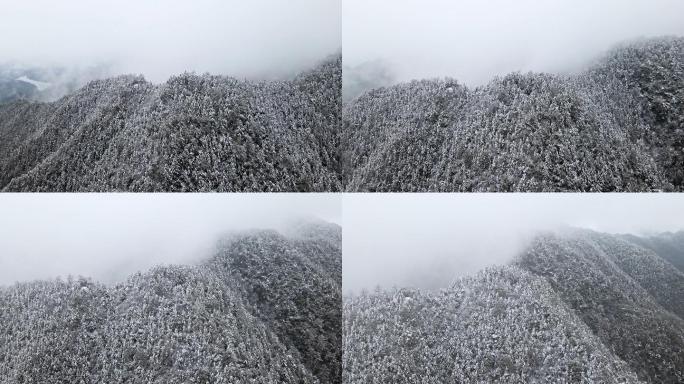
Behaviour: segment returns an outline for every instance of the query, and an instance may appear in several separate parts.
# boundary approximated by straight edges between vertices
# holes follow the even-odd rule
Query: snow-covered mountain
[[[341,227],[317,221],[297,228],[286,236],[274,231],[254,231],[234,234],[222,239],[213,258],[194,266],[161,266],[147,272],[135,274],[122,283],[108,286],[83,278],[22,283],[0,289],[0,383],[132,383],[341,383]]]
[[[617,47],[582,73],[571,75],[555,75],[539,73],[515,73],[494,80],[486,86],[470,89],[451,79],[417,81],[371,90],[346,103],[343,112],[342,147],[345,188],[351,191],[678,191],[684,190],[684,38],[660,38],[639,41]]]
[[[573,230],[562,233],[540,234],[511,265],[487,269],[474,276],[458,279],[448,289],[429,291],[400,289],[382,290],[344,298],[344,380],[348,383],[386,382],[399,383],[480,383],[682,383],[684,375],[684,273],[676,268],[662,255],[623,237],[582,230]],[[679,245],[677,252],[682,258],[684,247]]]
[[[185,74],[174,77],[164,84],[155,85],[138,76],[124,76],[91,82],[76,92],[50,103],[19,101],[0,106],[0,190],[13,191],[336,191],[341,189],[339,157],[339,128],[341,116],[341,56],[335,56],[290,81],[252,82],[221,76]]]

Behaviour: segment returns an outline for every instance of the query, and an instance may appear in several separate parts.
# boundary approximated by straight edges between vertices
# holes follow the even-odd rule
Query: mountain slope
[[[92,82],[75,93],[52,103],[15,102],[0,107],[0,179],[0,188],[7,191],[335,191],[341,188],[339,177],[338,128],[341,115],[341,57],[337,55],[291,81],[249,82],[219,76],[184,74],[158,86],[146,82],[142,77],[126,76]]]
[[[449,288],[438,291],[403,290],[378,291],[344,299],[344,377],[347,382],[441,383],[445,382],[606,383],[680,383],[684,375],[684,274],[656,253],[618,235],[609,235],[583,230],[570,230],[539,235],[511,265],[486,270],[472,277],[458,279]]]
[[[679,190],[683,189],[684,107],[684,39],[663,38],[638,42],[617,48],[585,72],[571,76],[515,73],[496,79],[486,86],[472,89],[461,86],[454,80],[425,80],[372,90],[345,104],[343,111],[343,131],[342,146],[345,157],[343,172],[346,189],[353,191],[632,191]]]
[[[309,240],[309,227],[301,233],[304,238],[287,239],[276,233],[260,233],[253,237],[249,236],[238,241],[231,241],[219,254],[213,267],[223,273],[224,279],[239,281],[240,291],[255,310],[255,314],[267,324],[283,342],[294,347],[300,354],[302,363],[324,383],[339,383],[341,375],[341,260],[341,234],[337,226],[329,226],[323,229],[332,230],[325,239]]]
[[[639,41],[616,48],[600,63],[585,74],[594,85],[611,91],[614,104],[630,107],[622,109],[621,113],[634,115],[642,120],[642,124],[636,125],[638,130],[629,132],[633,140],[643,140],[650,149],[650,154],[658,164],[663,173],[665,180],[680,191],[684,188],[684,39],[672,37]],[[634,101],[626,103],[631,97]],[[621,87],[622,91],[614,92]]]
[[[340,361],[341,275],[328,267],[341,262],[340,245],[336,236],[341,232],[339,227],[328,224],[315,224],[331,236],[311,239],[307,232],[290,238],[268,230],[234,235],[220,242],[215,256],[200,265],[189,267],[168,266],[137,274],[122,283],[109,287],[83,279],[76,280],[24,283],[0,289],[0,380],[9,383],[51,382],[57,383],[100,382],[115,383],[134,382],[157,383],[341,383]],[[267,285],[267,281],[276,281],[278,285]]]
[[[684,273],[684,231],[680,231],[675,233],[666,233],[648,237],[639,237],[631,235],[625,235],[625,239],[631,242],[653,251],[664,259],[670,262],[670,263]]]
[[[615,237],[615,236],[581,232],[564,236],[552,235],[541,236],[517,262],[519,266],[547,280],[567,305],[575,311],[596,335],[620,357],[630,365],[640,378],[656,383],[677,383],[684,380],[684,305],[684,275],[668,262],[649,251]]]
[[[578,317],[564,305],[545,281],[517,268],[507,267],[483,272],[474,277],[460,280],[447,290],[437,293],[403,290],[346,299],[344,313],[344,376],[347,383],[447,383],[469,383],[473,382],[502,383],[594,382],[609,383],[639,383],[624,362],[612,354]]]

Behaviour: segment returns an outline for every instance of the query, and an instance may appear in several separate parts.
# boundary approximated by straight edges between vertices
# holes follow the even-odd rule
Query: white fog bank
[[[32,0],[26,1],[0,0],[0,60],[20,63],[27,66],[51,66],[88,68],[101,65],[112,71],[109,75],[125,73],[142,74],[149,80],[162,83],[170,76],[189,71],[244,77],[281,77],[306,69],[341,49],[340,0],[132,0],[60,0]]]
[[[489,266],[505,264],[513,259],[539,231],[556,230],[572,226],[610,233],[648,234],[684,230],[684,195],[678,194],[426,194],[345,194],[343,198],[343,288],[345,292],[355,292],[376,287],[409,286],[427,288],[438,288],[460,276],[469,275]]]
[[[379,61],[388,65],[396,81],[450,76],[470,86],[478,86],[488,82],[495,76],[517,71],[562,72],[577,70],[618,43],[639,38],[667,35],[684,36],[684,0],[558,0],[552,1],[530,0],[395,0],[345,0],[342,5],[344,66],[352,68]]]
[[[20,281],[82,275],[107,283],[122,280],[131,274],[161,264],[191,264],[211,255],[217,239],[228,232],[253,229],[285,229],[294,221],[302,219],[319,219],[336,223],[341,223],[341,196],[334,194],[3,194],[0,198],[0,286]]]

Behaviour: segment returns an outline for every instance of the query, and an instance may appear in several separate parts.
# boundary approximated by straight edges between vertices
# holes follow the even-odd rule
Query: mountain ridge
[[[531,382],[679,383],[684,377],[684,307],[681,299],[684,292],[684,274],[662,256],[620,235],[610,235],[582,229],[567,229],[562,231],[541,233],[509,265],[489,268],[475,275],[458,279],[447,288],[437,291],[414,289],[378,290],[344,298],[344,375],[348,382],[364,382],[365,376],[377,381],[411,383],[419,378],[430,378],[425,382]],[[684,246],[678,250],[684,256]]]
[[[337,148],[341,103],[341,56],[335,56],[289,81],[251,82],[220,76],[185,74],[173,77],[162,85],[153,85],[139,76],[124,76],[91,82],[76,92],[52,103],[33,103],[22,101],[0,106],[0,156],[0,189],[7,191],[333,191],[341,189],[338,173],[339,162]]]
[[[677,191],[683,188],[681,173],[684,143],[684,105],[680,102],[684,85],[684,38],[667,37],[634,42],[617,47],[583,72],[571,75],[555,75],[540,73],[514,73],[494,79],[487,85],[470,89],[452,79],[422,80],[371,90],[344,105],[342,150],[344,154],[343,178],[348,191],[460,191]]]
[[[174,383],[246,383],[254,381],[276,383],[341,383],[341,272],[330,266],[341,263],[341,246],[335,237],[340,228],[332,225],[323,228],[331,237],[293,239],[274,231],[258,230],[232,235],[219,245],[213,257],[193,266],[159,266],[145,272],[138,272],[121,283],[107,286],[84,278],[20,283],[0,289],[0,378],[4,383],[47,382],[61,383],[101,381],[114,383],[125,382]]]

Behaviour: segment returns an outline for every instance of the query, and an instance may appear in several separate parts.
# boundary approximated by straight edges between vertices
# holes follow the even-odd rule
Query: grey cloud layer
[[[684,230],[684,197],[676,194],[464,194],[350,194],[343,197],[343,287],[345,292],[357,292],[362,289],[372,289],[376,286],[411,286],[434,288],[446,285],[457,276],[471,274],[488,266],[506,263],[516,255],[538,231],[562,229],[569,226],[591,229],[603,232],[643,234]]]
[[[390,2],[383,0],[345,0],[343,4],[343,44],[345,65],[353,67],[372,60],[383,60],[391,65],[398,81],[413,79],[449,76],[469,85],[476,86],[488,82],[494,75],[503,75],[513,71],[533,71],[556,72],[571,71],[586,64],[607,49],[620,42],[641,37],[684,34],[684,2],[677,0],[564,0],[550,1],[528,0],[511,1],[505,0],[399,0]]]
[[[250,229],[284,229],[293,220],[304,218],[316,218],[337,223],[341,221],[341,197],[333,194],[293,194],[289,195],[255,194],[35,194],[5,194],[0,201],[0,286],[21,281],[71,275],[85,275],[104,282],[117,281],[132,273],[160,264],[190,263],[200,258],[209,256],[218,237],[226,232]]]
[[[259,76],[281,76],[307,67],[341,48],[340,0],[252,0],[248,1],[226,0],[105,0],[101,1],[77,0],[53,1],[47,0],[13,1],[2,0],[0,20],[0,50],[3,61],[15,61],[30,65],[43,64],[70,66],[85,66],[111,64],[118,73],[141,73],[154,82],[164,81],[168,76],[186,71],[207,72],[244,77]]]

